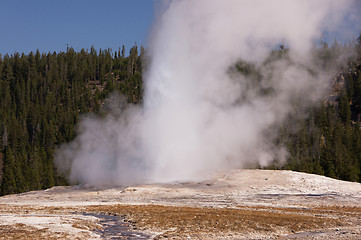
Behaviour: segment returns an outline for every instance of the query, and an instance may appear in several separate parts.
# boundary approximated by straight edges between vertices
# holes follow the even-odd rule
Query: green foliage
[[[142,69],[146,64],[145,49],[134,46],[130,49],[129,56],[125,57],[125,49],[124,46],[114,53],[109,49],[96,51],[92,46],[90,51],[82,49],[79,53],[68,47],[66,52],[42,54],[38,51],[27,54],[0,55],[0,183],[1,195],[9,194],[66,184],[65,179],[58,175],[53,163],[55,148],[63,143],[71,141],[76,135],[76,126],[80,114],[90,112],[99,112],[106,96],[113,91],[119,91],[125,96],[128,102],[141,104],[143,93]],[[282,168],[319,174],[341,179],[353,181],[361,181],[361,131],[360,127],[361,113],[361,34],[358,41],[342,47],[335,41],[330,48],[326,42],[319,48],[314,49],[316,63],[326,69],[333,69],[338,63],[341,49],[358,54],[354,58],[345,63],[344,71],[340,74],[344,80],[343,88],[337,92],[338,100],[325,103],[319,103],[309,109],[309,118],[302,120],[291,116],[280,130],[275,143],[287,147],[289,154],[287,161]],[[241,73],[250,80],[244,87],[245,91],[249,90],[268,98],[278,90],[267,84],[268,79],[251,63],[240,61],[230,70],[230,74]],[[263,67],[272,69],[272,61],[277,60],[289,60],[289,50],[282,44],[279,49],[273,50]],[[298,131],[293,130],[295,125],[299,126]],[[299,108],[295,102],[295,109]]]
[[[142,103],[141,58],[137,46],[132,47],[129,57],[125,57],[125,49],[123,45],[122,52],[114,53],[109,49],[96,51],[93,46],[89,51],[83,49],[79,52],[75,52],[73,48],[68,47],[66,52],[42,54],[38,51],[27,54],[18,54],[0,56],[0,174],[1,195],[9,194],[38,189],[42,189],[65,183],[64,179],[58,175],[53,163],[54,153],[55,148],[62,143],[71,141],[76,135],[76,125],[80,114],[91,111],[98,112],[106,96],[112,91],[119,91],[126,96],[129,102],[136,103]]]
[[[361,113],[361,53],[348,60],[343,71],[339,73],[336,81],[339,85],[333,94],[337,93],[338,100],[329,101],[324,103],[320,103],[309,110],[307,119],[303,120],[300,124],[302,126],[300,130],[296,132],[292,132],[288,126],[298,124],[291,118],[280,131],[284,136],[281,141],[286,145],[290,154],[288,158],[287,162],[283,168],[312,173],[321,174],[338,179],[361,182],[361,131],[360,127]],[[340,47],[335,41],[333,46],[329,48],[327,43],[323,43],[323,47],[315,52],[319,60],[324,68],[331,68],[338,56]],[[345,47],[354,52],[361,46],[360,40],[357,45],[351,44]],[[339,90],[341,81],[343,87]]]

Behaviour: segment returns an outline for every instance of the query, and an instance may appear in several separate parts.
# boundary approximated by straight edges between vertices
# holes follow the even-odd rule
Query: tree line
[[[1,195],[48,188],[53,186],[66,184],[64,178],[58,175],[54,166],[54,153],[56,146],[72,140],[76,134],[76,126],[80,115],[89,112],[99,112],[103,102],[108,93],[115,90],[119,91],[132,103],[141,103],[143,88],[141,75],[142,61],[144,54],[144,48],[132,47],[127,57],[124,46],[115,53],[109,49],[96,51],[93,46],[90,50],[82,50],[77,52],[69,46],[66,52],[41,53],[37,51],[24,54],[15,53],[11,55],[0,56],[0,186]]]
[[[335,40],[330,47],[327,42],[323,42],[318,46],[313,47],[311,57],[312,65],[326,72],[333,71],[334,77],[330,82],[331,88],[323,99],[306,108],[303,102],[307,102],[307,94],[296,96],[291,99],[293,111],[287,116],[286,121],[280,126],[276,124],[265,132],[274,145],[286,148],[288,154],[286,159],[274,159],[273,163],[265,168],[293,170],[323,175],[344,180],[361,182],[361,131],[360,127],[361,113],[361,34],[358,39],[342,45]],[[260,67],[241,60],[231,69],[232,73],[237,73],[246,76],[248,81],[243,88],[250,89],[260,97],[268,97],[272,98],[272,94],[277,94],[277,90],[267,82],[272,74],[272,64],[280,61],[284,64],[292,66],[293,62],[289,55],[289,49],[283,44],[273,51]],[[305,69],[316,78],[318,73],[306,66],[297,66]],[[262,72],[262,67],[268,70]],[[264,76],[263,72],[268,72]]]
[[[0,194],[3,195],[67,184],[65,178],[57,174],[54,164],[54,151],[60,144],[71,141],[76,136],[76,128],[80,115],[89,112],[101,113],[102,105],[107,95],[113,91],[120,91],[126,98],[129,103],[141,104],[143,93],[142,71],[146,58],[144,48],[134,45],[127,56],[123,45],[117,52],[110,49],[96,51],[93,46],[90,50],[81,49],[78,53],[69,46],[66,52],[40,53],[40,51],[0,56]],[[340,179],[361,182],[361,131],[360,127],[361,113],[361,34],[358,39],[341,46],[336,41],[330,46],[325,42],[314,49],[314,54],[324,68],[332,68],[339,59],[341,52],[353,53],[352,57],[343,60],[342,65],[333,82],[333,87],[325,100],[315,104],[307,109],[307,118],[303,120],[291,115],[288,120],[279,128],[275,144],[286,147],[289,153],[287,160],[280,165],[277,158],[269,168],[296,170],[324,175]],[[258,82],[262,77],[252,65],[239,62],[234,68]],[[283,45],[271,53],[270,58],[287,58],[287,48]],[[269,94],[273,89],[260,89],[261,94]],[[295,125],[299,126],[295,132]]]
[[[322,42],[320,48],[315,49],[315,53],[324,68],[335,68],[335,62],[339,66],[332,83],[332,87],[326,97],[321,101],[317,103],[307,109],[307,118],[302,120],[291,117],[279,130],[279,136],[278,140],[280,144],[285,145],[289,153],[286,163],[280,167],[276,164],[270,167],[277,168],[286,169],[318,174],[338,179],[344,180],[361,182],[361,130],[360,126],[361,116],[361,33],[358,39],[343,45],[338,44],[336,39],[330,48],[326,42]],[[342,59],[342,53],[347,53],[350,57]],[[293,127],[298,125],[298,130],[294,132]]]

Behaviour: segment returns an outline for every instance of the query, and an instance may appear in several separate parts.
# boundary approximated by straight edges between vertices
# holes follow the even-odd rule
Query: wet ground
[[[108,215],[96,213],[85,213],[84,211],[83,215],[96,217],[98,219],[98,223],[102,227],[92,230],[101,236],[101,238],[106,239],[114,239],[114,240],[118,239],[137,240],[146,239],[150,239],[150,235],[144,233],[138,232],[133,228],[135,228],[131,223],[127,222],[125,218],[120,216],[112,215]]]
[[[361,239],[361,184],[336,180],[321,176],[289,171],[245,170],[233,170],[218,173],[205,181],[195,182],[181,182],[162,184],[150,184],[127,187],[98,187],[83,185],[67,187],[56,187],[46,190],[0,197],[0,239],[158,239],[162,238],[183,239],[326,239]]]

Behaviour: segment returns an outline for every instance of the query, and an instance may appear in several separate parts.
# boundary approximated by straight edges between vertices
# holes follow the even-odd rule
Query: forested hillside
[[[357,41],[350,42],[348,45],[341,46],[335,41],[331,47],[324,43],[322,48],[316,51],[325,67],[335,69],[335,63],[339,65],[332,81],[332,87],[322,101],[309,108],[307,112],[308,116],[306,119],[299,121],[289,121],[282,127],[279,141],[286,145],[289,152],[287,162],[282,168],[324,175],[338,179],[361,182],[361,130],[360,126],[361,114],[361,34]],[[340,57],[342,52],[349,54],[350,57],[344,58]],[[294,125],[299,126],[297,131],[291,130]],[[339,62],[341,58],[343,62]]]
[[[37,189],[44,189],[55,185],[66,184],[65,179],[58,175],[53,163],[55,149],[61,144],[75,138],[77,123],[81,114],[89,112],[99,112],[106,96],[112,91],[117,90],[124,94],[130,103],[141,104],[143,91],[142,75],[142,65],[144,57],[144,48],[138,50],[137,45],[131,48],[127,57],[124,47],[118,51],[104,50],[97,51],[93,48],[76,52],[70,47],[66,52],[42,53],[38,51],[34,53],[6,55],[0,57],[0,169],[1,195],[22,192]],[[330,46],[324,42],[314,51],[324,68],[333,68],[335,63],[339,61],[341,52],[352,53],[350,58],[345,58],[335,74],[329,94],[320,102],[309,108],[306,120],[292,116],[279,130],[277,144],[285,146],[288,150],[287,162],[280,166],[275,158],[275,164],[271,168],[289,169],[314,173],[351,181],[361,181],[361,131],[360,127],[361,113],[361,37],[357,40],[341,46],[336,41]],[[257,71],[246,64],[239,64],[235,68],[244,75]],[[282,46],[270,55],[277,58],[287,57],[287,49]],[[264,89],[266,94],[269,89]]]
[[[320,46],[314,48],[312,61],[315,66],[323,71],[332,73],[333,78],[329,79],[330,88],[321,101],[317,102],[310,106],[304,104],[310,96],[306,93],[300,97],[295,97],[292,102],[293,110],[281,127],[276,126],[266,134],[273,135],[276,130],[275,145],[286,148],[287,152],[286,161],[279,159],[275,159],[273,164],[268,168],[287,169],[318,174],[349,181],[361,181],[361,131],[360,127],[361,113],[361,35],[358,39],[343,45],[338,44],[336,39],[330,47],[327,42],[321,42]],[[278,90],[271,87],[263,88],[258,86],[266,86],[268,75],[262,75],[262,69],[258,69],[250,63],[240,62],[235,65],[238,72],[248,77],[251,81],[250,86],[256,86],[259,94],[267,95],[274,94]],[[272,70],[272,62],[283,61],[289,64],[293,64],[289,57],[289,51],[286,46],[282,45],[272,52],[261,68],[267,68]],[[312,74],[317,75],[312,69],[306,69]]]
[[[27,191],[37,189],[44,189],[56,185],[65,183],[64,179],[58,176],[53,163],[54,151],[59,144],[72,140],[76,133],[76,125],[80,115],[89,111],[98,112],[103,101],[108,93],[116,89],[123,93],[127,98],[129,102],[138,103],[142,100],[141,58],[145,54],[142,47],[138,53],[137,45],[131,48],[127,57],[124,47],[118,51],[104,50],[96,51],[93,47],[89,51],[83,49],[79,52],[75,52],[73,48],[68,48],[66,52],[44,54],[37,51],[35,53],[6,55],[0,57],[0,169],[1,195]]]

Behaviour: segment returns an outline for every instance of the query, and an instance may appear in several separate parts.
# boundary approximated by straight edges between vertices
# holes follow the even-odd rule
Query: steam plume
[[[281,123],[289,113],[293,111],[291,103],[302,97],[305,106],[319,99],[326,90],[330,75],[315,68],[310,54],[315,41],[321,38],[322,30],[336,28],[351,5],[353,1],[275,0],[226,0],[183,0],[166,2],[153,28],[149,49],[151,64],[145,75],[144,107],[131,106],[124,109],[122,104],[116,105],[117,113],[102,119],[98,117],[85,117],[81,123],[79,133],[75,141],[62,147],[57,155],[58,165],[70,171],[70,180],[93,184],[131,184],[136,182],[181,180],[201,177],[217,169],[244,167],[254,164],[266,165],[275,159],[283,160],[287,154],[285,150],[272,144],[273,137],[268,130]],[[264,80],[252,85],[253,77],[235,73],[231,67],[239,60],[250,63],[260,72]],[[282,42],[286,42],[289,48],[289,60],[276,60],[265,66],[265,62],[272,48]],[[263,89],[272,89],[272,94],[260,94]]]

